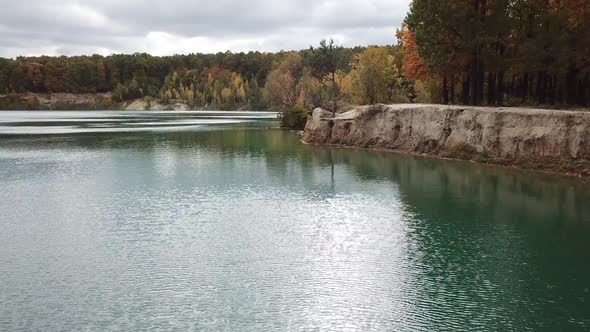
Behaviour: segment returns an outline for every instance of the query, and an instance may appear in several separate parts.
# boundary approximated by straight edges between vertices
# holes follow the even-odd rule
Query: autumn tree
[[[97,91],[104,92],[109,91],[110,87],[107,77],[106,68],[103,62],[102,61],[97,64]]]
[[[50,59],[45,65],[45,79],[44,83],[46,91],[55,93],[58,92],[66,92],[67,88],[65,84],[66,67],[64,63],[61,59],[57,58],[58,59]]]
[[[31,83],[29,89],[35,91],[44,91],[43,76],[43,65],[37,62],[26,62],[25,64],[27,80]]]
[[[300,77],[302,77],[304,65],[302,58],[298,53],[289,53],[283,61],[277,64],[275,69],[271,71],[267,78],[265,86],[265,92],[272,105],[291,108],[297,104],[301,91]]]
[[[322,88],[322,84],[312,73],[310,68],[306,67],[303,71],[302,75],[299,81],[299,95],[297,103],[301,108],[306,109],[311,109],[321,105],[322,96],[321,92]]]
[[[353,62],[351,75],[353,92],[361,103],[365,103],[372,104],[389,102],[391,94],[389,92],[390,82],[393,78],[393,59],[388,53],[386,49],[377,47],[369,47],[363,52],[356,56]]]
[[[419,80],[424,78],[428,73],[428,69],[425,65],[423,60],[418,52],[414,34],[404,26],[397,34],[403,51],[403,73],[405,77],[410,80]]]
[[[0,58],[0,93],[5,93],[9,92],[9,78],[11,70],[11,69],[14,65],[10,60],[2,58]]]

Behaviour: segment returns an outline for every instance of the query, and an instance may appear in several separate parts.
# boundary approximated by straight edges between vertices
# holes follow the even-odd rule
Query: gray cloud
[[[13,57],[20,55],[68,55],[98,53],[102,54],[144,52],[159,55],[196,52],[239,51],[257,50],[268,51],[299,49],[305,48],[323,38],[332,37],[346,46],[374,44],[390,44],[395,41],[394,29],[399,27],[407,11],[409,0],[255,0],[248,1],[224,0],[207,1],[201,0],[65,0],[0,0],[0,56]]]

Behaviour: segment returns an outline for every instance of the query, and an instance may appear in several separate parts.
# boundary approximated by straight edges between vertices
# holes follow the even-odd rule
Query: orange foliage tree
[[[420,57],[414,35],[411,31],[404,27],[398,34],[402,47],[403,51],[403,69],[404,75],[406,79],[413,80],[419,80],[423,78],[428,74],[428,70],[424,63],[423,59]]]

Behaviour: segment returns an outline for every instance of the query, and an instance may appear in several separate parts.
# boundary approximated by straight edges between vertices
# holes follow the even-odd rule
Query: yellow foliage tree
[[[265,87],[265,94],[272,105],[291,108],[295,106],[300,98],[301,90],[300,80],[303,70],[303,60],[299,54],[293,52],[287,55],[287,57],[268,75]]]
[[[233,92],[231,88],[227,87],[226,87],[222,89],[221,94],[222,102],[225,103],[231,102],[231,100],[233,96]]]
[[[364,104],[371,104],[388,101],[388,81],[393,76],[392,72],[394,67],[393,60],[389,55],[386,49],[377,47],[368,47],[365,51],[358,55],[353,59],[352,68],[350,75],[352,85],[351,86],[352,93],[358,102]]]
[[[246,99],[246,92],[244,88],[244,85],[242,85],[238,88],[237,93],[237,98],[238,98],[240,102],[244,102]]]

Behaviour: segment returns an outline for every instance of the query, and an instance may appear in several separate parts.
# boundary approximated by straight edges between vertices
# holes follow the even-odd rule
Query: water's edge
[[[329,112],[317,108],[306,124],[303,141],[307,144],[367,149],[446,159],[472,161],[480,164],[532,170],[545,173],[590,178],[590,113],[579,111],[556,111],[508,108],[482,108],[436,105],[378,105],[357,107],[332,119]]]

